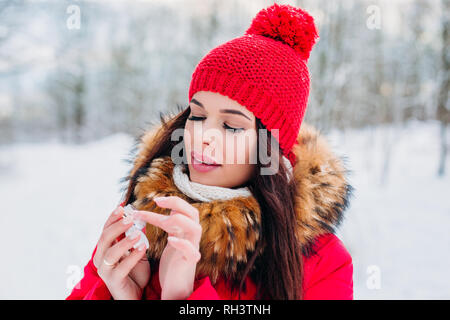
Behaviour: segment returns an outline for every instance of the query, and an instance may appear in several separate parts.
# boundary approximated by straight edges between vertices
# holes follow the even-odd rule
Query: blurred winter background
[[[0,268],[0,299],[64,299],[78,281],[97,241],[106,218],[123,197],[120,181],[130,169],[126,162],[134,137],[163,111],[175,108],[177,103],[186,106],[190,77],[197,63],[212,48],[244,33],[254,15],[274,1],[134,0],[120,1],[0,0],[0,178],[2,262]],[[345,159],[355,191],[344,223],[338,233],[354,259],[355,299],[450,299],[450,191],[449,130],[450,0],[339,0],[303,0],[299,1],[278,1],[304,7],[314,16],[320,36],[309,61],[312,82],[310,98],[305,120],[315,125],[327,136],[335,151]]]

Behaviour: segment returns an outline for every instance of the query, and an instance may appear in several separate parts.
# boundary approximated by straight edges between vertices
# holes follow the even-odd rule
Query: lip
[[[209,165],[219,165],[214,159],[210,158],[205,155],[203,155],[195,151],[192,151],[191,153],[191,157],[199,160],[204,163],[208,164]]]
[[[222,165],[215,164],[217,165],[210,165],[199,162],[193,155],[193,153],[191,153],[191,162],[192,166],[196,171],[203,172],[207,172],[211,171],[220,167]]]

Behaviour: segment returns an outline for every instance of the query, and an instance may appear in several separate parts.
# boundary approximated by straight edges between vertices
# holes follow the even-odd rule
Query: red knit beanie
[[[257,14],[244,35],[227,42],[213,49],[203,57],[192,74],[189,92],[189,102],[197,91],[208,91],[217,92],[229,97],[244,106],[258,118],[274,136],[279,143],[284,155],[290,162],[294,166],[296,160],[292,148],[297,138],[307,105],[310,83],[307,61],[313,46],[319,37],[312,16],[302,9],[287,5],[273,4]],[[271,129],[279,129],[279,136],[273,133]]]

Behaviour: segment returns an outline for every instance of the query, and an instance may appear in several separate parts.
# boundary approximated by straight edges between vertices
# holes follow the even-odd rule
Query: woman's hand
[[[171,197],[154,198],[158,206],[172,209],[169,216],[147,211],[136,211],[135,217],[145,221],[162,229],[168,233],[168,244],[165,248],[162,254],[159,265],[159,278],[162,291],[161,296],[161,300],[180,300],[185,299],[193,292],[193,288],[196,270],[196,266],[201,257],[199,250],[199,245],[202,233],[202,228],[199,222],[199,213],[197,209],[184,200],[176,196],[169,196]]]
[[[97,269],[98,274],[105,283],[114,299],[141,299],[143,291],[149,280],[150,276],[150,266],[148,261],[145,256],[145,245],[143,244],[137,250],[132,247],[139,241],[140,237],[138,234],[134,234],[135,238],[133,239],[126,237],[117,242],[118,237],[123,234],[133,225],[133,221],[131,217],[126,217],[122,219],[123,213],[123,208],[119,205],[110,216],[104,225],[103,230],[97,245],[97,249],[93,258],[93,262]]]

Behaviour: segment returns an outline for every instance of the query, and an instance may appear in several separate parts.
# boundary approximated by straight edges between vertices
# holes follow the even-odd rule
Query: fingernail
[[[122,223],[126,225],[132,222],[133,221],[133,217],[131,216],[126,216],[128,217],[124,217],[122,220]]]
[[[139,251],[143,251],[145,247],[146,247],[144,243],[142,243],[138,248]]]
[[[178,238],[172,236],[168,236],[168,240],[170,241],[174,241],[175,242],[179,240]]]
[[[171,217],[167,215],[163,217],[162,216],[161,221],[164,221],[170,218]]]
[[[128,236],[128,239],[132,240],[137,238],[140,234],[140,233],[141,232],[137,231],[133,233]]]
[[[164,197],[156,197],[152,199],[155,200],[157,202],[163,202],[167,199]]]
[[[114,212],[114,215],[118,215],[120,212],[120,206],[119,206],[114,210],[113,214]]]

